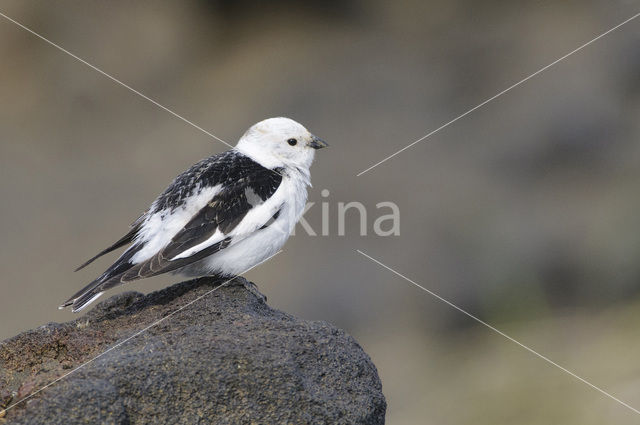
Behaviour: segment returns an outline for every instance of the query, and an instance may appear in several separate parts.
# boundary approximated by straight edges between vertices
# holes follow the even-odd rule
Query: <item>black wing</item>
[[[282,180],[281,170],[271,170],[263,167],[245,156],[230,151],[223,154],[209,158],[198,163],[177,178],[153,204],[148,214],[168,212],[182,206],[186,198],[193,194],[197,187],[215,186],[223,183],[223,189],[203,208],[173,237],[170,243],[150,259],[136,265],[130,260],[144,246],[144,242],[134,244],[101,276],[70,298],[63,306],[72,305],[75,312],[93,299],[99,293],[115,286],[134,280],[157,275],[178,269],[211,255],[228,246],[232,239],[228,237],[185,258],[171,259],[207,240],[219,229],[225,235],[229,234],[242,220],[250,210],[267,200],[278,188]],[[135,237],[128,234],[120,242],[127,238],[133,241]]]

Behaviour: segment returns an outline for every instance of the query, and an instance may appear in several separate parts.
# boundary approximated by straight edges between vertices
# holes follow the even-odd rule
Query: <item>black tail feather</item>
[[[88,291],[73,301],[72,308],[72,312],[74,313],[78,312],[83,309],[102,294],[98,287],[93,289]]]
[[[100,278],[93,281],[80,290],[59,306],[60,309],[70,306],[74,306],[72,308],[74,312],[77,311],[76,304],[80,303],[82,307],[89,300],[94,297],[98,293],[102,291],[99,288],[102,282],[101,282]],[[83,303],[80,301],[86,301]]]

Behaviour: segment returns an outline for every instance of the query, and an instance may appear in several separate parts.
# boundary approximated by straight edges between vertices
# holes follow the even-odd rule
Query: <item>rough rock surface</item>
[[[270,424],[383,424],[386,406],[376,368],[357,342],[343,331],[327,323],[305,321],[271,308],[252,283],[239,277],[224,286],[212,279],[203,278],[181,283],[148,295],[132,292],[123,293],[101,303],[84,317],[64,324],[51,323],[0,343],[0,406],[8,406],[117,344],[121,344],[22,403],[8,410],[0,423],[35,424],[111,423],[116,424],[163,423]],[[139,332],[164,317],[163,321],[143,332]]]

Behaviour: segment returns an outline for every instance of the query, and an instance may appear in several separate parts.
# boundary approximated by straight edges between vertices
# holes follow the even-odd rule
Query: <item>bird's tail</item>
[[[99,297],[103,292],[101,289],[102,283],[101,279],[96,279],[59,306],[59,310],[66,307],[71,306],[74,313],[78,312],[85,308]]]

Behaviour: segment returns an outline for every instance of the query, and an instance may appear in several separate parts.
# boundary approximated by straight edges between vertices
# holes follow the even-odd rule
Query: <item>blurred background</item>
[[[311,237],[299,228],[280,255],[248,274],[275,307],[307,319],[328,321],[350,332],[363,346],[378,367],[388,404],[389,424],[638,424],[638,415],[358,254],[358,248],[633,406],[640,409],[640,143],[640,19],[630,23],[364,175],[356,174],[640,11],[640,2],[631,0],[494,1],[448,0],[412,1],[229,1],[135,2],[1,0],[1,11],[232,144],[253,123],[270,116],[291,116],[332,145],[316,156],[307,220],[319,234],[322,226],[321,202],[329,203],[329,236]],[[78,273],[71,272],[81,262],[120,237],[172,178],[197,160],[227,147],[0,17],[0,340],[48,322],[72,320],[72,313],[57,310],[58,304],[105,269],[113,255]],[[381,201],[395,202],[401,210],[400,236],[380,237],[373,232],[373,220],[389,211],[374,208]],[[337,236],[337,202],[359,201],[368,207],[368,235],[360,236],[358,214],[350,212],[345,236]],[[120,290],[154,291],[181,279],[172,275],[136,283]]]

